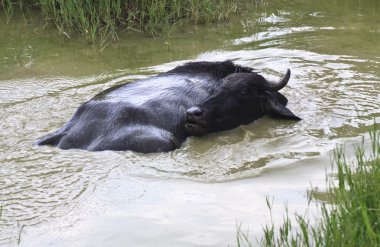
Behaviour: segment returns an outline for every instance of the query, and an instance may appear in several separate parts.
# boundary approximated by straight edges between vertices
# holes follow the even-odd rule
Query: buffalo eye
[[[240,91],[239,94],[239,96],[244,97],[246,97],[248,93],[246,92],[248,91]]]

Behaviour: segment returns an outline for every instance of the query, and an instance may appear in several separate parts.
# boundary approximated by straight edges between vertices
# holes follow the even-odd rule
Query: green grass
[[[4,12],[9,22],[14,12],[20,10],[24,12],[33,9],[39,11],[44,19],[49,23],[53,23],[64,36],[69,37],[78,33],[82,35],[88,40],[92,42],[98,41],[103,42],[107,40],[118,40],[118,32],[128,29],[140,31],[152,35],[160,35],[169,31],[174,26],[182,26],[185,24],[193,24],[195,25],[216,22],[227,21],[231,15],[237,13],[237,0],[111,0],[14,0],[0,0],[0,11]]]
[[[333,198],[333,200],[327,200],[317,203],[320,214],[312,222],[307,216],[295,215],[295,221],[292,221],[287,209],[285,211],[283,221],[280,225],[276,225],[272,222],[263,228],[263,238],[257,241],[257,244],[252,244],[249,240],[247,233],[242,232],[239,226],[237,235],[238,241],[238,246],[282,246],[310,246],[357,247],[380,246],[380,132],[374,123],[374,128],[370,133],[372,149],[368,155],[364,150],[364,138],[362,145],[355,147],[356,154],[354,161],[348,161],[346,158],[342,148],[337,149],[334,153],[333,165],[337,168],[337,173],[332,182],[328,183],[329,187],[325,198]],[[272,209],[271,202],[267,198],[267,203],[270,213]]]

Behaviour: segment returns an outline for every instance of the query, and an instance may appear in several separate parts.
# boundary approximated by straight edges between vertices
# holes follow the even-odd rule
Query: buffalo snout
[[[189,108],[186,113],[187,113],[187,118],[193,119],[202,118],[204,114],[204,111],[200,108],[196,106]]]
[[[190,135],[199,136],[205,135],[208,131],[205,120],[204,116],[205,116],[204,112],[200,107],[194,106],[193,106],[186,111],[186,119],[185,128],[186,132]]]

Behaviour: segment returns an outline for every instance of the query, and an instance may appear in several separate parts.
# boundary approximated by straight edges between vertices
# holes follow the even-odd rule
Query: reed
[[[153,35],[160,35],[171,29],[174,25],[183,25],[186,23],[195,25],[223,21],[227,21],[231,15],[237,13],[237,0],[111,0],[74,0],[70,1],[62,0],[0,0],[0,11],[4,12],[9,22],[15,9],[25,9],[32,8],[37,9],[48,23],[54,23],[62,34],[69,37],[77,33],[82,35],[91,42],[108,40],[106,39],[118,40],[118,31],[128,29],[138,30]]]
[[[355,247],[380,246],[380,132],[374,123],[374,128],[370,132],[370,136],[372,147],[371,153],[367,154],[364,150],[364,139],[362,145],[355,147],[355,158],[352,162],[347,160],[342,148],[338,148],[334,153],[333,165],[337,167],[337,174],[333,181],[328,184],[327,198],[334,199],[318,203],[320,214],[312,222],[308,216],[295,215],[295,219],[293,222],[286,208],[283,222],[278,225],[272,222],[263,227],[263,237],[254,244],[251,243],[246,233],[242,232],[239,226],[237,235],[238,241],[238,246],[266,246],[277,247],[290,246],[294,247],[299,246],[309,246],[322,247],[334,246]],[[267,203],[270,213],[272,209],[270,201],[267,198]]]

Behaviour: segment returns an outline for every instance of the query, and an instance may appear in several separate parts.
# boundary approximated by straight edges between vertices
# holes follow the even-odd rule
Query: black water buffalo
[[[196,62],[188,63],[156,76],[113,87],[100,93],[90,100],[82,104],[68,123],[57,131],[44,137],[37,142],[38,145],[53,145],[63,149],[85,149],[94,151],[107,150],[129,150],[146,153],[171,151],[181,146],[188,136],[202,136],[208,133],[231,129],[243,124],[247,124],[265,115],[281,118],[299,120],[286,106],[288,100],[278,91],[286,85],[290,77],[290,69],[278,83],[269,81],[249,68],[236,65],[229,61],[222,62]]]

